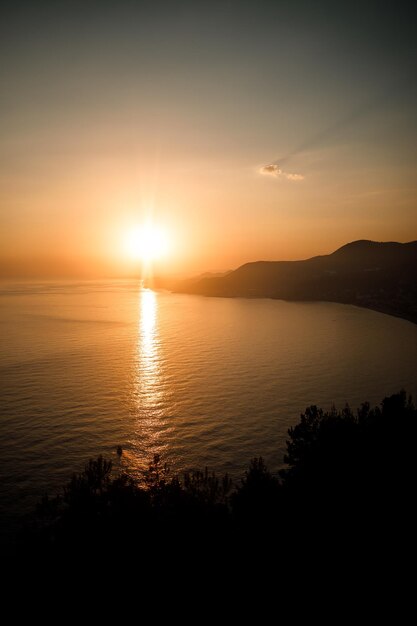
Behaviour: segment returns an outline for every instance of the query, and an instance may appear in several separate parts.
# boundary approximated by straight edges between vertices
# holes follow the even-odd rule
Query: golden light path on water
[[[138,305],[139,309],[137,339],[134,358],[134,375],[132,394],[134,416],[135,420],[134,433],[134,441],[132,441],[132,453],[127,460],[131,468],[140,471],[147,467],[153,456],[157,453],[162,455],[166,447],[162,440],[162,435],[166,428],[166,421],[164,415],[164,382],[163,377],[158,314],[158,300],[156,295],[152,290],[143,288],[139,292],[139,298]]]

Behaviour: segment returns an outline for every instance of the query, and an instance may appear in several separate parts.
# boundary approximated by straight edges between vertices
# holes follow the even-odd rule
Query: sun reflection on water
[[[135,420],[135,438],[133,442],[133,456],[128,460],[138,468],[146,468],[154,453],[162,454],[165,448],[162,439],[162,434],[166,427],[164,416],[164,392],[161,351],[158,318],[158,299],[156,293],[148,289],[141,289],[139,293],[139,310],[138,329],[134,365],[133,398],[133,409]]]
[[[159,369],[159,342],[157,322],[157,306],[156,295],[153,291],[144,289],[140,293],[140,314],[138,338],[137,351],[137,373],[138,379],[141,389],[141,395],[145,405],[151,406],[158,395]]]

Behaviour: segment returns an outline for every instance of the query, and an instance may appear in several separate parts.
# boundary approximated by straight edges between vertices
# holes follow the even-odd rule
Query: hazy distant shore
[[[206,275],[179,282],[172,288],[174,292],[224,297],[274,298],[287,301],[332,302],[358,306],[401,318],[417,324],[417,242],[402,243],[392,242],[378,242],[359,240],[345,245],[331,254],[300,261],[261,261],[248,263],[224,275]]]
[[[332,300],[320,299],[316,300],[308,299],[298,299],[282,298],[271,296],[255,296],[245,295],[247,296],[231,295],[201,294],[207,297],[237,298],[239,297],[247,299],[260,299],[265,298],[275,300],[280,300],[288,302],[325,302],[355,306],[360,308],[364,308],[395,317],[417,324],[417,312],[400,311],[388,303],[376,303],[378,304],[365,303],[354,301],[350,302],[348,301]],[[173,293],[185,293],[185,292],[173,290]]]
[[[357,306],[362,308],[366,308],[371,310],[403,319],[412,323],[417,324],[417,313],[403,312],[394,308],[389,306],[389,304],[380,304],[370,305],[372,304],[350,303],[354,306]]]

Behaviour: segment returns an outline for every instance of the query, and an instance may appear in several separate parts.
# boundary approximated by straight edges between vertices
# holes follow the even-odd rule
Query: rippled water
[[[124,452],[121,463],[140,473],[156,451],[176,470],[207,465],[213,469],[241,474],[253,456],[262,454],[275,472],[282,462],[287,431],[308,404],[343,406],[347,401],[354,407],[366,399],[374,403],[404,387],[417,398],[417,326],[406,321],[364,309],[329,303],[295,303],[271,300],[225,299],[151,292],[129,282],[3,285],[0,294],[2,339],[0,361],[2,403],[0,429],[1,502],[7,520],[30,508],[44,489],[59,486],[90,457],[102,453],[115,459],[115,446],[122,445]]]

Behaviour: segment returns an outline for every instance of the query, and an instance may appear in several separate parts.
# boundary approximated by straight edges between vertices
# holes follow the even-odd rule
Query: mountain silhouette
[[[417,241],[406,243],[359,240],[344,245],[331,254],[298,261],[258,261],[245,264],[221,277],[205,277],[193,280],[181,281],[175,285],[174,291],[181,293],[200,294],[204,296],[270,298],[293,300],[327,301],[358,305],[401,317],[417,323]]]

